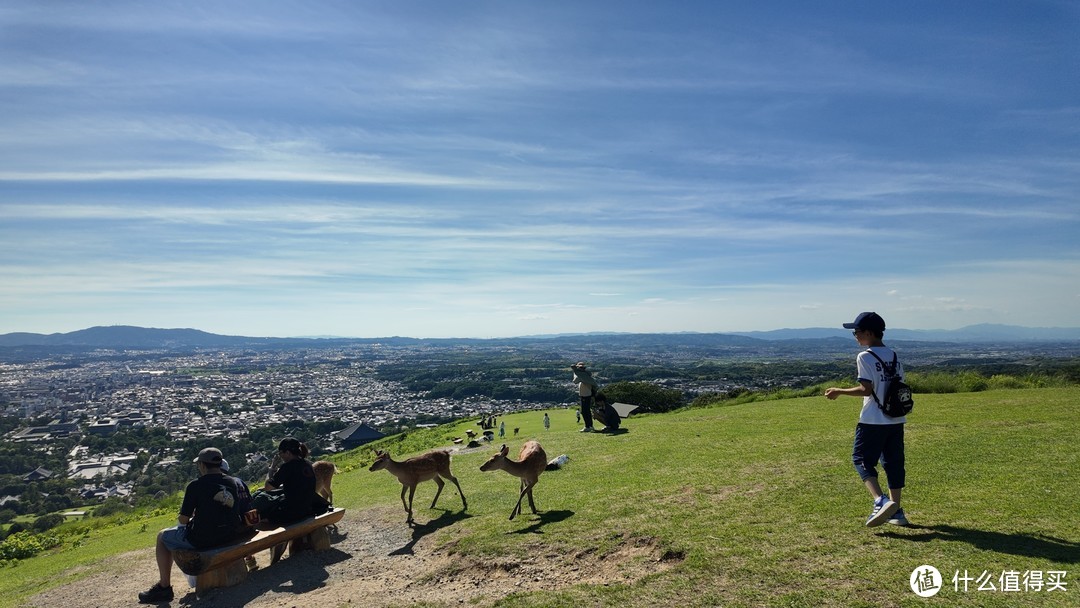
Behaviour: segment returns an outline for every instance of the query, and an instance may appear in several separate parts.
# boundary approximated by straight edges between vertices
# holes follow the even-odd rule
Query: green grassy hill
[[[517,480],[502,472],[482,473],[477,468],[494,449],[455,455],[452,466],[469,499],[469,515],[433,533],[440,544],[464,556],[509,558],[536,549],[562,555],[607,555],[627,546],[652,546],[663,561],[637,582],[574,587],[560,591],[521,593],[500,600],[499,606],[704,606],[876,606],[933,604],[955,606],[1075,606],[1080,604],[1080,523],[1075,496],[1080,483],[1080,450],[1076,429],[1080,388],[1062,388],[919,396],[906,431],[908,482],[903,505],[914,527],[864,528],[870,502],[849,461],[859,400],[790,399],[629,418],[625,435],[578,434],[573,410],[551,410],[552,429],[544,431],[541,411],[504,417],[508,428],[521,427],[519,436],[506,438],[514,455],[526,437],[540,439],[550,458],[566,453],[571,460],[563,470],[544,473],[535,491],[541,517],[527,513],[513,522],[506,520],[516,498]],[[172,512],[91,533],[79,546],[32,558],[0,571],[0,606],[15,606],[30,593],[92,573],[111,554],[152,546],[155,531],[175,521]],[[334,486],[336,503],[347,508],[394,507],[404,526],[397,481],[385,472],[369,473],[370,453],[366,449],[342,456]],[[391,449],[397,459],[431,444],[449,446],[449,438],[477,428],[473,421],[414,433]],[[427,509],[435,486],[427,482],[416,491],[416,520],[420,524],[461,508],[455,489],[449,483],[435,510]],[[933,565],[945,576],[944,589],[933,599],[918,598],[909,588],[909,574],[923,564]],[[1025,572],[1066,571],[1066,591],[1023,590]],[[957,570],[976,577],[987,571],[999,591],[954,590],[952,579]],[[1001,574],[1018,572],[1020,592],[1001,592]]]

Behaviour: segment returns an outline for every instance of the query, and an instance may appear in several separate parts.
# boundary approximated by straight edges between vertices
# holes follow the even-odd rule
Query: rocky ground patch
[[[331,550],[288,556],[272,567],[266,567],[270,556],[265,552],[256,555],[262,567],[252,572],[244,583],[230,588],[214,589],[199,599],[174,567],[173,587],[177,597],[171,605],[204,608],[338,606],[388,607],[424,603],[437,606],[486,606],[514,592],[563,589],[578,584],[626,584],[678,562],[681,556],[665,555],[648,539],[626,539],[615,551],[602,556],[587,550],[574,555],[554,554],[539,544],[528,559],[481,560],[455,554],[452,546],[437,546],[432,533],[451,522],[439,519],[410,529],[401,522],[400,510],[380,508],[348,513],[331,536]],[[138,592],[147,589],[157,578],[152,547],[115,557],[91,575],[31,597],[25,605],[37,608],[109,608],[135,605]]]

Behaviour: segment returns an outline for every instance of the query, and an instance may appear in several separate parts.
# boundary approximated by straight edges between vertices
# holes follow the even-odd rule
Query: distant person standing
[[[505,421],[501,421],[499,427],[499,435],[500,439],[504,438],[505,434]]]
[[[599,385],[594,379],[591,372],[587,368],[585,362],[579,362],[570,367],[574,374],[573,381],[577,384],[580,403],[580,414],[584,421],[584,426],[579,432],[594,432],[591,408],[593,401],[593,397],[598,391]]]
[[[543,422],[545,430],[549,430],[550,428],[550,419],[548,413],[544,414]]]
[[[857,372],[858,386],[849,388],[827,388],[824,395],[831,400],[843,395],[863,398],[859,421],[856,427],[853,450],[853,465],[873,498],[872,510],[865,526],[875,527],[887,522],[894,525],[907,526],[908,522],[900,503],[906,475],[905,464],[904,433],[905,417],[888,417],[877,404],[885,400],[887,372],[885,365],[894,361],[895,352],[883,344],[885,321],[876,312],[863,312],[851,323],[844,323],[845,328],[854,330],[853,334],[859,345],[867,348],[857,355]],[[875,465],[880,461],[886,474],[889,488],[888,497],[882,493]],[[903,369],[898,360],[893,375],[903,379]]]

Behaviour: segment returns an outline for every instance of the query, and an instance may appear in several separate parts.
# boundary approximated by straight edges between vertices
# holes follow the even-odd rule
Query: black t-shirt
[[[276,487],[282,488],[285,496],[285,504],[282,510],[275,518],[280,518],[281,523],[288,523],[312,516],[316,493],[316,479],[310,462],[301,458],[294,458],[280,467],[277,473],[268,481]]]
[[[205,474],[187,485],[179,514],[192,518],[187,525],[187,540],[197,548],[205,548],[229,543],[241,535],[243,530],[241,509],[250,508],[250,494],[246,485],[239,479],[218,473]]]

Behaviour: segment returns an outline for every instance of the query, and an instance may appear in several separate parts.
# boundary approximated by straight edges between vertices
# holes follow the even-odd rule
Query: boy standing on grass
[[[850,388],[827,388],[824,395],[831,401],[842,395],[864,398],[855,434],[853,453],[853,465],[873,498],[872,512],[866,522],[866,527],[875,527],[887,522],[894,525],[907,526],[908,522],[900,505],[901,491],[905,484],[904,447],[904,431],[905,417],[888,417],[878,405],[885,399],[887,373],[882,362],[892,363],[895,353],[883,344],[884,319],[875,312],[863,312],[851,323],[842,324],[845,328],[853,330],[853,334],[859,345],[868,348],[857,355],[858,386]],[[884,495],[878,481],[878,475],[875,466],[879,459],[886,474],[889,488],[888,496]],[[901,364],[897,361],[895,375],[902,379],[903,371]]]

